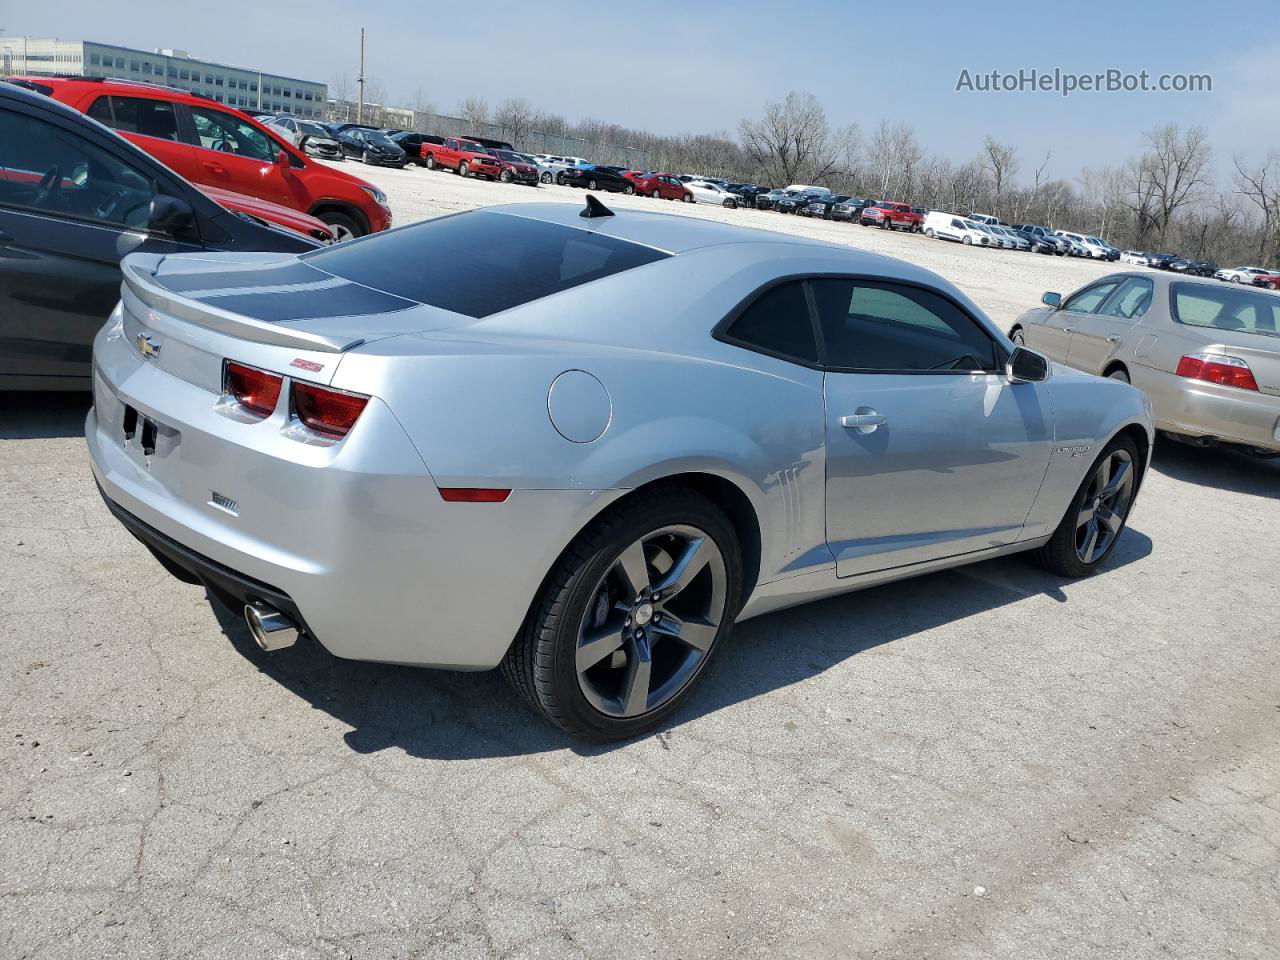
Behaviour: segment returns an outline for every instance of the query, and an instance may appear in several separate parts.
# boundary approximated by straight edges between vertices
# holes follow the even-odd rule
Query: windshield
[[[1219,288],[1204,284],[1174,283],[1171,288],[1171,303],[1173,316],[1177,322],[1190,326],[1240,332],[1275,337],[1280,336],[1280,299],[1272,294],[1223,287]]]
[[[300,122],[298,125],[300,132],[304,135],[316,138],[330,139],[330,134],[317,124],[305,122]]]
[[[504,160],[511,162],[524,162],[523,158],[513,152],[504,150],[493,150],[492,153]]]
[[[459,143],[459,149],[463,151],[481,153],[485,153],[489,151],[477,143],[463,141]]]

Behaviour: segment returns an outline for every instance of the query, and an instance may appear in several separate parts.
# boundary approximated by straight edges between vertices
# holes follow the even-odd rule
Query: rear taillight
[[[274,410],[278,401],[283,382],[282,376],[227,360],[224,371],[224,392],[242,408],[260,417],[268,417]]]
[[[475,503],[498,503],[505,502],[511,493],[510,488],[440,488],[441,498],[448,502]]]
[[[1175,371],[1178,376],[1247,390],[1258,391],[1258,386],[1250,368],[1244,360],[1231,356],[1209,353],[1195,353],[1182,356]]]
[[[328,439],[338,440],[346,436],[358,419],[368,402],[369,397],[294,380],[292,384],[292,403],[294,415],[304,426]]]

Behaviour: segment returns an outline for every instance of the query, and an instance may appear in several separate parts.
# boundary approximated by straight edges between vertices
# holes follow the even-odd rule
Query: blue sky
[[[1227,15],[1220,19],[1200,1],[1157,4],[1000,2],[956,3],[899,1],[891,4],[798,0],[782,5],[751,0],[730,4],[698,2],[474,4],[425,0],[270,2],[222,0],[215,5],[153,0],[106,3],[63,0],[55,4],[13,6],[0,22],[4,37],[27,35],[98,40],[142,48],[177,47],[202,56],[329,82],[339,73],[356,74],[359,27],[366,27],[367,73],[384,85],[391,103],[408,103],[419,86],[444,113],[472,93],[496,102],[514,94],[572,118],[590,116],[662,132],[734,130],[740,119],[793,89],[815,93],[834,124],[857,123],[867,132],[883,117],[911,122],[924,146],[960,161],[975,155],[986,133],[1019,146],[1023,178],[1052,150],[1051,175],[1074,178],[1082,166],[1118,163],[1134,152],[1140,131],[1166,122],[1207,126],[1224,180],[1234,153],[1257,159],[1280,142],[1274,131],[1280,76],[1280,38]],[[1213,75],[1213,93],[1052,94],[955,92],[960,69],[981,72],[1055,67],[1084,74],[1107,69]]]

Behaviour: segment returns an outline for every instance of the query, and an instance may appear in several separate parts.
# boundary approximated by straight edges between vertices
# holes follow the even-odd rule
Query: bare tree
[[[1016,147],[1009,144],[1001,144],[988,134],[985,138],[981,155],[981,163],[985,172],[990,175],[993,189],[992,213],[998,217],[1004,212],[1004,202],[1005,194],[1017,172],[1019,166]]]
[[[1257,252],[1260,262],[1265,264],[1276,258],[1280,247],[1280,153],[1272,149],[1260,165],[1247,169],[1239,155],[1233,159],[1235,169],[1234,179],[1236,191],[1257,207],[1262,217],[1262,225]]]
[[[923,158],[923,152],[916,141],[913,129],[903,122],[891,123],[887,119],[882,119],[868,141],[866,152],[868,175],[880,198],[885,198],[910,195],[915,185]]]
[[[856,144],[856,133],[848,129],[833,134],[820,102],[811,94],[791,91],[782,102],[767,102],[761,120],[743,119],[739,128],[743,149],[771,181],[781,183],[809,182],[820,183],[847,170],[853,159],[846,154],[851,144]]]
[[[1191,127],[1183,134],[1175,124],[1145,132],[1144,139],[1148,148],[1139,160],[1140,176],[1149,183],[1150,207],[1158,237],[1163,246],[1172,219],[1180,208],[1198,199],[1201,189],[1207,185],[1207,172],[1211,153],[1206,131],[1200,127]]]
[[[458,109],[461,117],[468,125],[471,132],[475,134],[481,126],[487,123],[489,119],[489,104],[483,97],[471,96],[460,101]]]
[[[505,99],[497,108],[493,120],[503,131],[510,141],[519,147],[535,125],[538,115],[537,111],[531,102],[522,96]]]

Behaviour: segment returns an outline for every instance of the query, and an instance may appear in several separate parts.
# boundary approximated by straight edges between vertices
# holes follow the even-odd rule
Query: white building
[[[0,75],[66,75],[97,76],[155,83],[181,88],[238,108],[322,119],[327,98],[326,84],[191,57],[186,51],[167,48],[147,51],[89,41],[18,37],[0,37]]]

